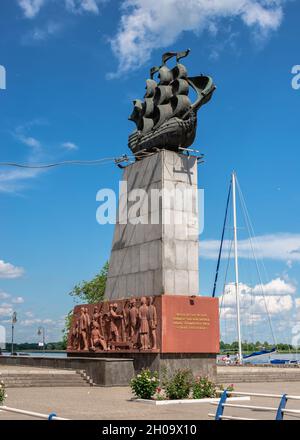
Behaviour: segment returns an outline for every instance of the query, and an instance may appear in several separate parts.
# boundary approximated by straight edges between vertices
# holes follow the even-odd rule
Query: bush
[[[196,399],[211,398],[216,397],[216,385],[206,377],[197,377],[194,383],[192,388],[193,398]]]
[[[226,387],[227,393],[227,397],[232,397],[232,393],[231,395],[230,391],[234,391],[234,384],[231,384]],[[222,392],[223,391],[225,390],[224,385],[220,385],[219,388]]]
[[[167,378],[165,376],[163,385],[164,387],[165,393],[168,399],[183,399],[188,398],[190,393],[193,382],[192,372],[187,369],[182,370],[177,370],[171,377]]]
[[[1,381],[0,384],[0,405],[4,403],[5,398],[7,397],[6,394],[5,386],[3,381]]]
[[[140,374],[138,374],[132,379],[130,384],[132,391],[136,397],[144,399],[151,399],[156,392],[159,384],[158,374],[157,372],[151,373],[150,369],[143,369]]]

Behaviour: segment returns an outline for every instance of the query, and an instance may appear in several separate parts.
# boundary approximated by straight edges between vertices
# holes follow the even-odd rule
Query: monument
[[[188,50],[184,52],[168,52],[162,56],[162,66],[150,69],[150,79],[147,79],[144,100],[135,100],[133,111],[129,118],[137,127],[129,137],[128,145],[135,157],[135,162],[125,167],[123,173],[117,220],[114,233],[104,301],[96,305],[83,305],[75,307],[68,343],[68,355],[72,356],[125,357],[133,358],[136,371],[145,366],[155,370],[167,369],[190,368],[197,374],[205,374],[213,378],[216,374],[216,355],[219,351],[219,316],[217,299],[199,296],[198,242],[199,226],[197,172],[198,158],[188,150],[195,138],[197,123],[197,110],[209,101],[215,89],[212,79],[203,75],[190,77],[185,66],[178,61],[190,54]],[[176,57],[176,65],[170,69],[166,63]],[[195,99],[192,103],[188,95],[194,89]]]

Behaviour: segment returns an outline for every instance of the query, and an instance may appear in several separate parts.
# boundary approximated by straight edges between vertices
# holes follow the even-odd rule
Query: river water
[[[245,362],[253,364],[265,364],[270,362],[270,360],[283,360],[281,359],[292,361],[299,361],[300,363],[300,353],[289,353],[285,354],[277,353],[271,353],[269,356],[268,354],[244,360],[246,361]],[[223,355],[218,355],[217,359],[220,360],[226,356],[225,354],[221,354]],[[230,356],[232,362],[234,363],[235,359],[235,356]]]
[[[300,353],[289,353],[287,354],[271,353],[271,355],[263,355],[255,358],[251,358],[246,360],[247,363],[256,364],[260,364],[269,363],[270,360],[277,359],[295,360],[300,362]],[[66,352],[46,352],[40,351],[42,352],[21,352],[21,356],[24,355],[35,357],[52,357],[63,358],[67,357]],[[219,361],[226,356],[225,354],[216,356]],[[232,364],[235,360],[235,356],[231,356]],[[4,356],[9,355],[9,353],[3,353]],[[17,353],[20,355],[20,352]]]

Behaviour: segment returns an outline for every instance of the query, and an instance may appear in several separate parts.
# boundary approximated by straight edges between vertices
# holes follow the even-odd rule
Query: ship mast
[[[236,296],[237,318],[237,332],[238,336],[239,358],[239,363],[242,364],[242,346],[241,335],[240,312],[240,304],[239,277],[238,254],[237,231],[237,221],[236,198],[236,174],[234,170],[232,173],[232,183],[233,205],[233,212],[234,234],[234,247],[235,269],[235,284]]]

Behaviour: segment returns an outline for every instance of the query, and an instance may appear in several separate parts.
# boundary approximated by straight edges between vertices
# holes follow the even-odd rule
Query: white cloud
[[[280,278],[277,278],[262,286],[258,285],[252,287],[246,284],[240,283],[239,286],[241,313],[244,319],[253,322],[263,321],[267,319],[267,312],[271,317],[286,313],[293,312],[299,302],[299,298],[294,298],[296,291],[296,286]],[[225,293],[222,300],[221,317],[229,319],[236,319],[236,291],[234,283],[229,283],[225,288]]]
[[[38,169],[15,169],[11,170],[0,172],[0,192],[10,193],[14,193],[22,188],[22,184],[19,182],[23,182],[24,180],[33,179],[37,177],[37,176],[41,174],[42,170]]]
[[[14,265],[10,263],[6,263],[2,260],[0,260],[0,280],[2,277],[2,279],[6,278],[7,279],[11,279],[21,277],[24,273],[24,269],[21,267],[14,266]]]
[[[12,301],[13,304],[20,304],[24,303],[24,298],[20,296],[13,298]]]
[[[252,293],[257,294],[261,294],[263,290],[265,295],[282,295],[287,294],[292,295],[296,293],[296,286],[291,283],[284,280],[280,278],[277,278],[263,285],[264,286],[258,285],[254,286],[251,290]]]
[[[300,234],[283,233],[273,234],[258,236],[253,239],[253,246],[257,259],[262,258],[266,259],[282,261],[290,263],[294,261],[299,263],[300,259]],[[220,241],[216,240],[200,240],[200,257],[207,259],[217,259],[220,245]],[[251,253],[251,245],[249,240],[241,240],[238,242],[239,258],[248,258]],[[229,240],[224,240],[224,248],[223,257],[227,259],[228,251],[231,244]]]
[[[44,324],[52,325],[57,323],[52,319],[46,318],[48,319],[45,319],[41,322]]]
[[[28,44],[37,43],[44,41],[51,37],[58,35],[62,30],[63,29],[63,25],[62,24],[57,22],[49,21],[41,27],[36,27],[28,33],[24,35],[22,39],[22,43],[26,45]]]
[[[10,193],[14,193],[21,189],[25,180],[33,179],[46,171],[45,169],[29,168],[3,167],[0,171],[0,192]],[[27,156],[24,162],[29,163],[36,163],[41,160],[45,156],[43,150],[41,142],[33,136],[26,134],[33,126],[45,124],[43,120],[36,119],[18,127],[11,133],[13,137],[25,145],[30,147],[29,153],[27,149],[26,152]]]
[[[77,150],[78,148],[78,147],[75,143],[71,142],[64,142],[63,144],[62,142],[62,147],[66,149],[67,150]]]
[[[35,17],[39,12],[41,8],[46,2],[46,0],[18,0],[19,5],[22,9],[25,17],[30,19]]]
[[[19,325],[23,326],[28,327],[36,325],[43,325],[41,324],[48,325],[56,325],[56,321],[52,319],[48,318],[44,319],[37,318],[34,318],[30,319],[21,320]]]
[[[104,2],[100,0],[67,0],[65,1],[67,10],[71,12],[76,14],[86,12],[97,14],[99,13],[99,9],[98,4],[102,2]]]
[[[36,324],[40,324],[42,321],[41,319],[35,318],[33,319],[29,319],[21,320],[20,323],[21,326],[26,326],[24,327],[31,326]]]
[[[99,14],[99,5],[103,3],[108,0],[65,0],[64,5],[68,12],[75,14],[90,13],[95,14]],[[47,2],[49,0],[17,0],[18,4],[22,9],[25,17],[31,19],[37,16],[41,9]],[[60,5],[64,2],[61,0],[56,0]]]
[[[35,138],[30,136],[26,136],[20,133],[19,133],[17,134],[16,135],[17,139],[24,144],[30,147],[35,148],[39,148],[41,147],[41,143]]]
[[[0,316],[5,316],[3,317],[11,316],[13,312],[13,310],[11,306],[7,305],[6,306],[5,304],[0,306]]]
[[[182,2],[175,0],[162,0],[158,3],[152,0],[125,0],[122,4],[122,14],[118,32],[111,42],[112,49],[119,61],[118,74],[137,68],[149,60],[153,50],[158,48],[167,47],[176,42],[182,33],[188,31],[199,33],[205,30],[215,35],[218,28],[218,22],[222,19],[240,18],[245,25],[264,35],[280,26],[283,17],[282,6],[283,0],[270,1],[262,0],[189,0]]]
[[[7,299],[11,297],[11,295],[5,292],[1,291],[0,292],[0,299]]]

